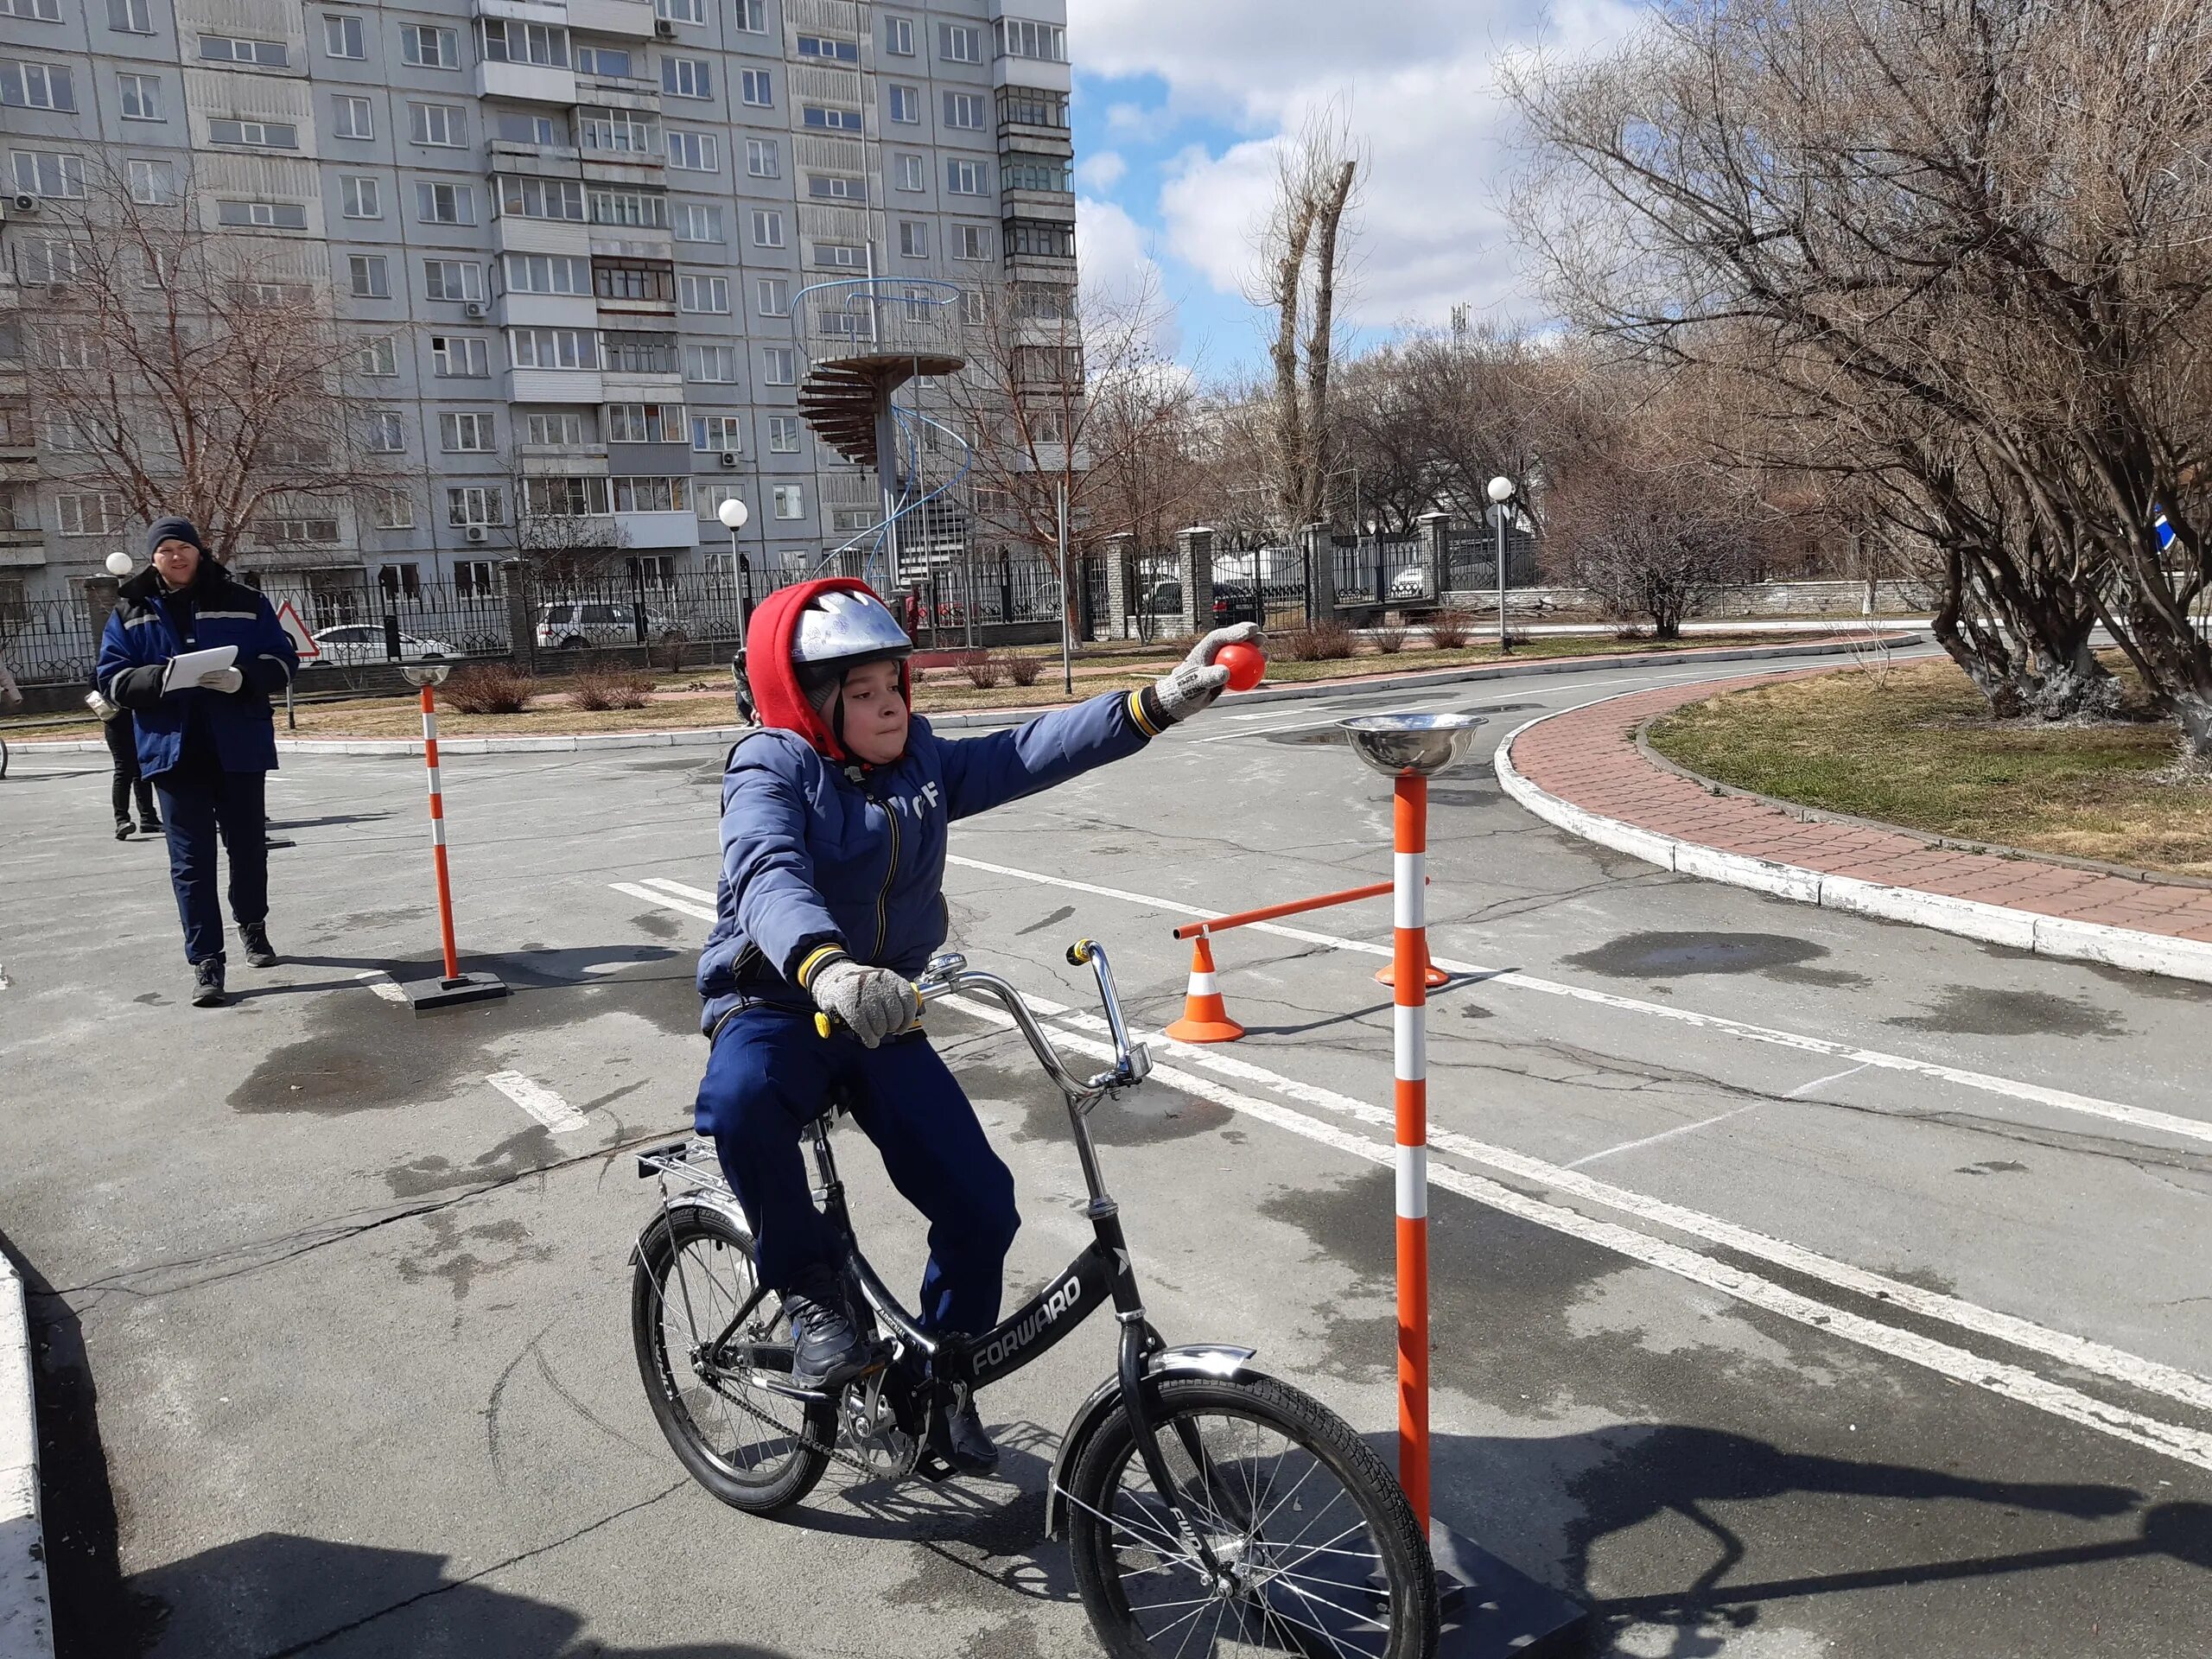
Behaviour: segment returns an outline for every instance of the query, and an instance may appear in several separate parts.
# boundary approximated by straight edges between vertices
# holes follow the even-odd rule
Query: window
[[[616,512],[690,512],[689,477],[618,477],[611,480],[613,507]]]
[[[434,301],[479,302],[484,298],[482,268],[474,262],[427,258],[423,263],[425,298]]]
[[[862,119],[859,111],[831,108],[811,105],[802,106],[803,125],[812,129],[859,132],[862,130]]]
[[[598,347],[601,367],[607,372],[626,374],[668,374],[676,372],[677,365],[675,335],[628,331],[606,330],[599,333]]]
[[[767,32],[765,11],[765,0],[734,0],[734,19],[735,28],[741,32],[764,34]]]
[[[403,24],[400,28],[402,57],[404,63],[421,67],[452,69],[459,67],[458,35],[455,29],[421,24]]]
[[[703,26],[707,22],[706,0],[656,0],[656,16],[678,22]]]
[[[804,490],[802,486],[795,484],[779,484],[772,486],[772,494],[774,517],[780,520],[795,520],[804,517]]]
[[[513,368],[569,371],[595,369],[599,365],[597,346],[592,332],[582,328],[512,328],[508,333],[511,361]]]
[[[442,450],[451,453],[486,453],[493,448],[493,416],[487,411],[442,412],[439,416],[440,444]]]
[[[794,416],[769,416],[769,448],[773,454],[797,454],[800,448],[800,417]]]
[[[334,136],[343,138],[366,140],[374,138],[372,99],[365,96],[339,95],[334,98]]]
[[[590,194],[590,219],[594,224],[657,228],[665,226],[667,199],[656,192],[594,190]]]
[[[903,155],[898,157],[898,189],[906,192],[921,192],[926,188],[926,170],[925,158],[918,155]]]
[[[746,141],[747,174],[753,177],[772,178],[780,176],[779,142],[773,139],[749,138]]]
[[[569,36],[564,28],[543,23],[493,18],[482,22],[482,54],[487,61],[516,63],[552,67],[569,67]]]
[[[543,447],[581,447],[588,442],[584,416],[579,410],[531,412],[525,416],[525,441],[529,445]]]
[[[972,64],[981,62],[980,31],[970,26],[946,23],[940,26],[940,55],[945,61]]]
[[[624,110],[589,108],[580,111],[579,138],[582,149],[642,155],[653,154],[659,148],[657,129],[651,118]]]
[[[734,485],[695,482],[692,493],[697,517],[702,520],[711,521],[718,520],[721,505],[728,500],[742,499],[742,493]]]
[[[372,527],[381,530],[404,530],[412,528],[414,522],[411,497],[406,490],[400,488],[383,488],[373,493],[371,503]]]
[[[781,212],[755,209],[752,214],[752,239],[754,245],[767,248],[780,248],[784,246],[784,222]]]
[[[889,55],[911,56],[916,54],[912,20],[901,17],[886,17],[885,22],[885,49]]]
[[[524,510],[531,516],[544,518],[603,516],[608,512],[607,480],[604,477],[555,475],[522,480]],[[601,607],[612,612],[613,606]]]
[[[1061,26],[1019,18],[1001,17],[995,22],[999,55],[1058,62],[1066,62],[1065,29]]]
[[[683,377],[688,381],[707,383],[734,383],[738,378],[737,349],[732,346],[705,346],[693,345],[683,347]]]
[[[581,257],[514,254],[505,255],[505,286],[509,292],[579,296],[592,293],[589,263]]]
[[[771,107],[773,104],[772,80],[769,70],[747,70],[741,71],[741,92],[742,103],[749,106]]]
[[[488,376],[488,352],[486,340],[477,337],[430,335],[429,340],[434,374],[437,378],[483,378]]]
[[[712,97],[711,67],[708,60],[668,56],[661,60],[663,92],[669,95],[704,99]]]
[[[419,181],[416,187],[418,222],[427,225],[473,225],[476,222],[474,204],[474,191],[471,186]]]
[[[1017,152],[1001,156],[1001,188],[1007,190],[1022,190],[1071,193],[1070,163],[1061,158]]]
[[[946,190],[950,194],[981,195],[988,194],[988,188],[984,181],[983,164],[980,162],[948,159],[946,165]]]
[[[602,259],[594,261],[594,293],[601,300],[667,303],[675,297],[671,268],[655,262],[628,260]]]
[[[798,55],[803,59],[856,65],[859,54],[856,42],[809,35],[801,35],[797,37]]]
[[[363,60],[365,56],[364,25],[359,16],[346,14],[327,14],[323,16],[325,50],[327,57],[345,60]]]
[[[72,78],[68,67],[0,59],[0,106],[68,111],[75,110]],[[153,84],[150,77],[131,75],[118,77],[123,82],[144,81]]]
[[[121,529],[126,517],[120,495],[111,492],[65,492],[56,496],[58,532],[64,537],[85,537],[113,534]]]
[[[899,252],[904,257],[927,258],[929,251],[927,222],[903,220],[899,223]]]
[[[532,176],[502,175],[498,181],[500,213],[504,216],[581,221],[586,214],[582,183],[573,180],[543,179]]]
[[[982,99],[976,94],[948,92],[943,95],[944,124],[948,129],[977,130],[982,127]]]
[[[497,113],[495,131],[501,141],[542,146],[567,146],[569,140],[567,123],[564,118],[533,112],[503,110]]]
[[[426,146],[461,148],[467,144],[464,115],[461,106],[410,102],[409,105],[410,137],[415,143]]]
[[[204,34],[200,39],[199,57],[203,60],[279,67],[287,66],[287,49],[283,42],[245,39]]]
[[[610,442],[683,442],[685,428],[684,410],[681,404],[630,403],[607,404],[605,410],[607,437]]]
[[[919,90],[912,86],[893,84],[887,87],[889,118],[894,123],[915,124],[920,121],[921,97]]]
[[[691,448],[698,453],[742,452],[743,416],[734,414],[696,415],[691,421]]]
[[[502,591],[499,582],[499,566],[490,561],[460,561],[453,565],[454,590],[460,597],[495,598]]]
[[[812,199],[865,202],[867,199],[865,180],[834,175],[813,175],[808,178],[808,194]]]
[[[728,279],[722,276],[697,276],[686,274],[677,279],[677,303],[680,312],[704,314],[728,314],[729,310]]]
[[[378,584],[388,599],[404,598],[420,600],[419,567],[416,563],[384,563],[378,569]]]
[[[0,15],[27,20],[56,22],[60,22],[59,0],[0,0]]]
[[[302,204],[225,200],[218,202],[218,218],[219,225],[234,227],[306,229],[307,222],[306,210]]]
[[[109,28],[118,32],[147,35],[153,33],[149,0],[108,0]],[[13,15],[21,16],[29,15],[24,8],[13,8]],[[0,5],[0,16],[8,13],[11,9]],[[54,17],[48,15],[48,21],[54,21]]]
[[[496,525],[504,523],[503,491],[494,485],[448,487],[448,524],[455,527],[475,525]]]
[[[787,279],[778,277],[756,278],[756,304],[760,315],[764,318],[783,317],[790,315],[789,284]]]
[[[396,345],[391,337],[378,337],[364,341],[355,361],[355,372],[365,378],[392,378],[397,374]]]
[[[365,447],[372,453],[386,454],[401,453],[404,448],[404,423],[398,410],[374,410],[368,416]]]
[[[86,447],[82,437],[74,423],[67,416],[49,416],[46,423],[45,447],[54,454],[81,454]]]
[[[690,242],[719,242],[722,240],[721,211],[719,206],[689,202],[676,204],[673,215],[674,235],[675,240]]]
[[[1017,86],[1001,87],[997,93],[999,118],[1001,124],[1063,130],[1068,127],[1068,94],[1065,92]]]
[[[817,266],[836,270],[860,270],[865,265],[865,251],[855,245],[817,242],[812,247],[813,261]]]
[[[1074,226],[1058,221],[1012,219],[1006,222],[1007,256],[1071,260],[1076,257]]]
[[[211,143],[269,149],[293,149],[297,148],[297,131],[295,124],[251,121],[210,119],[209,136]]]
[[[386,257],[381,255],[351,255],[348,258],[350,291],[354,297],[383,299],[390,297]]]
[[[957,252],[956,257],[963,260],[985,260],[990,257],[988,238],[988,227],[977,225],[963,224],[956,226]]]
[[[600,46],[577,45],[575,48],[575,69],[581,73],[615,79],[629,79],[632,74],[632,54],[627,49]]]
[[[671,130],[667,135],[667,158],[669,166],[675,169],[709,172],[719,172],[719,146],[716,136],[707,133]]]
[[[138,204],[162,206],[171,205],[175,198],[170,162],[164,161],[132,159],[127,164],[128,189],[131,200]]]
[[[793,348],[769,346],[762,350],[763,381],[764,385],[788,386],[796,384],[795,353]]]
[[[341,215],[346,218],[358,219],[378,219],[382,218],[379,181],[374,176],[346,175],[340,178]]]

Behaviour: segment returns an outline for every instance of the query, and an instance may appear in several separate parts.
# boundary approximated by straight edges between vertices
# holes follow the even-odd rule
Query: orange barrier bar
[[[1382,882],[1192,923],[1173,930],[1173,938],[1185,942],[1200,935],[1350,902],[1390,894],[1395,888],[1392,881]]]

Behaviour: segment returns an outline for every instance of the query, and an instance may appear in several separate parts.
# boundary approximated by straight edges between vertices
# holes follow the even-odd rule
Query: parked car
[[[582,649],[639,644],[633,608],[630,604],[606,601],[555,601],[541,607],[535,631],[537,646],[544,649]],[[647,640],[660,639],[671,630],[668,619],[649,610],[645,618]]]
[[[1217,628],[1247,621],[1257,623],[1262,620],[1258,597],[1251,584],[1241,582],[1217,582],[1212,588],[1212,626]]]
[[[304,660],[304,667],[345,667],[367,665],[390,661],[387,636],[382,624],[343,624],[327,627],[312,635],[320,654]],[[446,660],[467,655],[464,649],[442,640],[415,636],[404,632],[399,635],[400,662]]]
[[[1422,564],[1412,564],[1401,569],[1393,578],[1388,590],[1391,601],[1410,601],[1427,597],[1429,592],[1427,569]]]

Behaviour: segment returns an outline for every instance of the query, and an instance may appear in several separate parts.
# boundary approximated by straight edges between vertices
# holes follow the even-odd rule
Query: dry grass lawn
[[[1948,661],[1904,665],[1882,675],[1847,671],[1720,696],[1685,707],[1648,728],[1650,746],[1675,763],[1733,786],[1816,807],[1943,836],[2154,870],[2212,878],[2212,785],[2161,780],[2177,756],[2172,726],[2158,721],[2077,728],[1993,721],[1967,678]]]

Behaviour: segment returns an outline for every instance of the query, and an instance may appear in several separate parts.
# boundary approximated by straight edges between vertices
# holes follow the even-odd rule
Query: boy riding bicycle
[[[991,1148],[965,1095],[920,1030],[912,984],[948,932],[942,883],[948,823],[1050,787],[1142,748],[1152,736],[1212,703],[1228,678],[1212,658],[1224,644],[1257,639],[1253,624],[1210,632],[1174,671],[1136,693],[1110,693],[982,738],[944,741],[910,711],[909,639],[865,583],[830,578],[779,590],[756,611],[747,638],[747,667],[762,727],[732,747],[723,778],[717,916],[697,971],[710,1056],[695,1108],[697,1131],[711,1137],[753,1233],[759,1279],[779,1294],[792,1326],[794,1384],[830,1391],[865,1370],[871,1359],[843,1303],[834,1234],[813,1203],[798,1145],[805,1126],[840,1096],[881,1154],[893,1184],[929,1221],[930,1258],[921,1286],[921,1321],[932,1331],[976,1334],[998,1319],[1003,1261],[1020,1225],[1010,1173]],[[970,1397],[957,1392],[953,1408],[931,1428],[933,1448],[958,1469],[980,1473],[998,1459]],[[826,1042],[814,1030],[817,1010],[836,1016],[843,1028]]]

